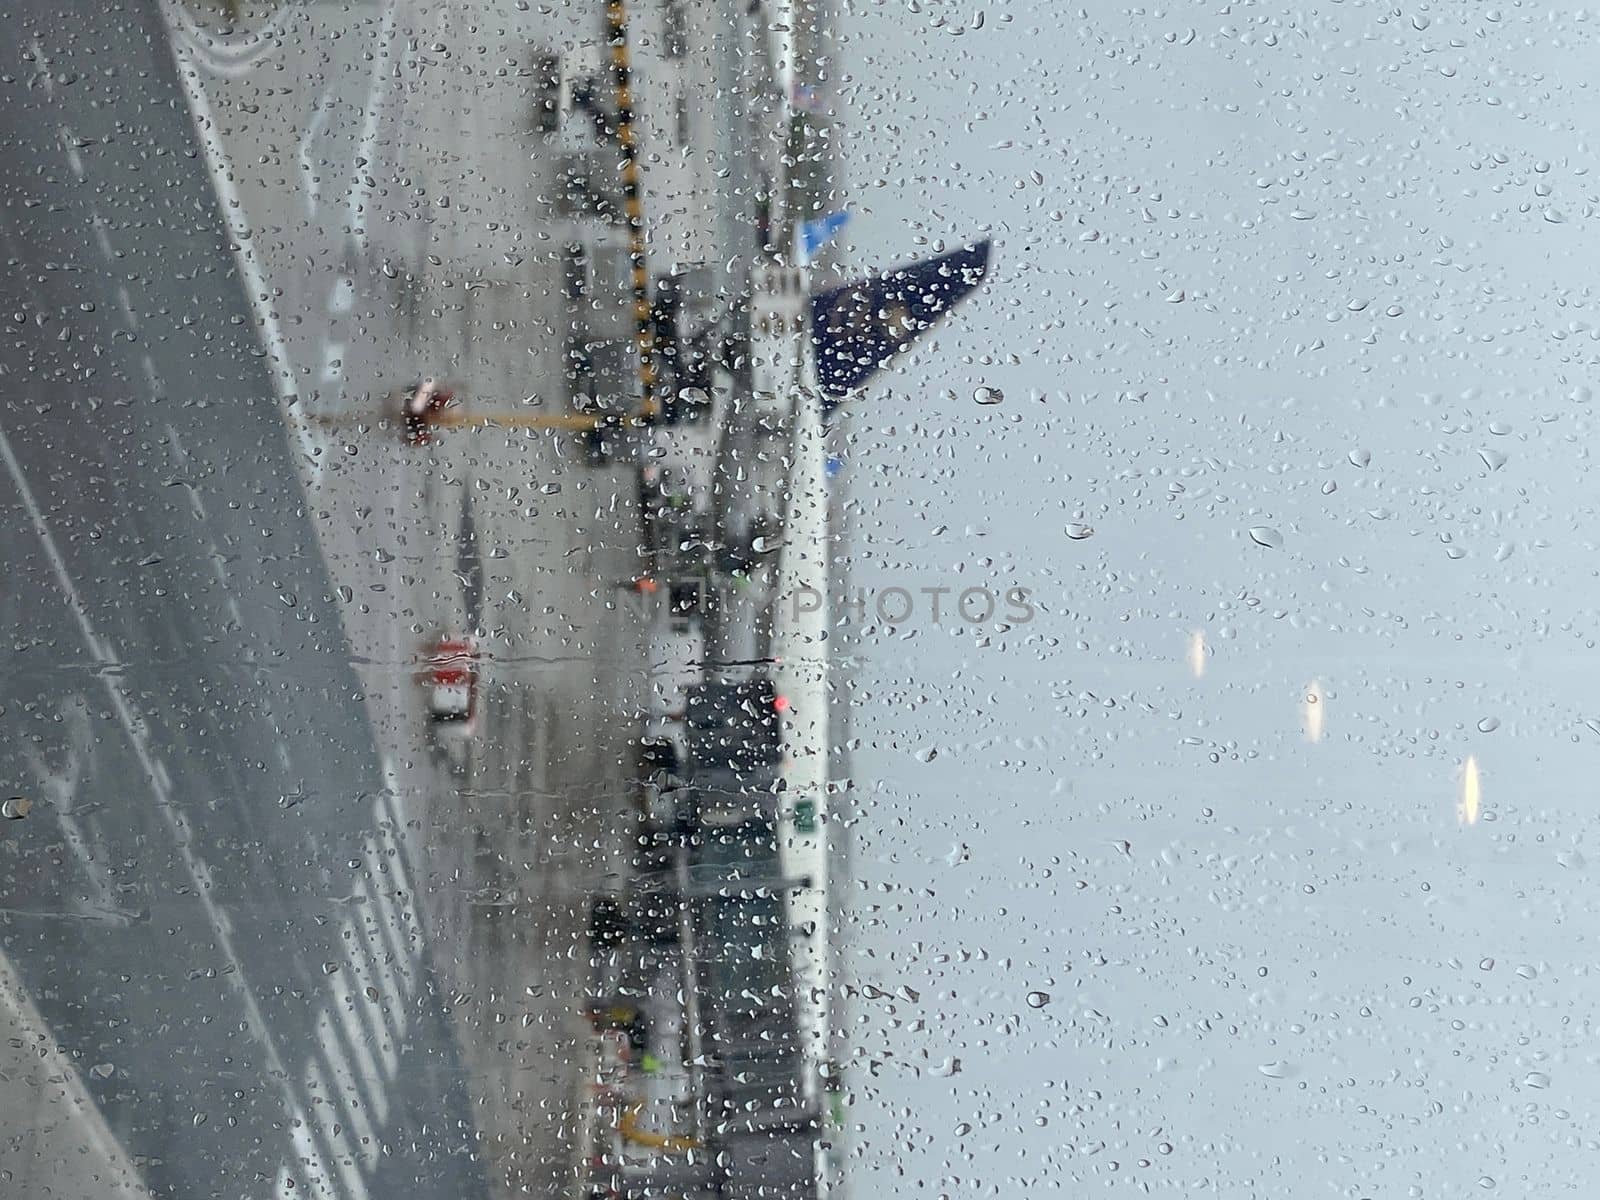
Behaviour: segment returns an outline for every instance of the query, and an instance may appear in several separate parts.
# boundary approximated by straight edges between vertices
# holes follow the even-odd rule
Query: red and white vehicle
[[[428,714],[436,730],[471,737],[477,732],[479,667],[476,646],[470,638],[447,636],[440,639],[428,656],[422,678]]]
[[[425,378],[407,388],[401,389],[392,396],[398,408],[404,439],[410,446],[425,446],[432,442],[436,423],[442,413],[455,399],[454,389],[437,379]]]

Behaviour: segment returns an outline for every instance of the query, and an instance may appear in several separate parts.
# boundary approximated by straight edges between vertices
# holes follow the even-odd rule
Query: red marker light
[[[785,696],[779,695],[773,699],[773,706],[776,712],[783,713],[788,711],[790,707],[789,699]]]

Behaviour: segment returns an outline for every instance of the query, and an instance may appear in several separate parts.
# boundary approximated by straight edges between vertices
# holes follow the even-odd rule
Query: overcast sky
[[[860,6],[842,16],[851,259],[863,268],[909,259],[927,242],[996,237],[992,285],[854,408],[858,585],[1029,587],[1040,615],[1007,631],[934,624],[928,610],[870,646],[857,715],[856,777],[871,791],[852,901],[858,932],[844,981],[884,989],[856,1031],[857,1195],[990,1194],[1046,1185],[1246,1196],[1552,1195],[1595,1177],[1600,1075],[1594,1069],[1595,772],[1600,765],[1592,412],[1597,204],[1593,21],[1513,6],[1182,4],[1143,10],[917,2]],[[1468,757],[1481,773],[1481,811],[1462,812]]]

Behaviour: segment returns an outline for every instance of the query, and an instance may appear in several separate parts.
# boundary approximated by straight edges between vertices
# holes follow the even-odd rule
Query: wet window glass
[[[0,64],[0,511],[0,726],[0,1196],[298,1200],[814,1200],[1038,1191],[1343,1197],[1582,1194],[1600,1094],[1588,1081],[1589,774],[1599,752],[1589,464],[1596,317],[1584,240],[1595,209],[1588,13],[1454,4],[1117,8],[811,0],[139,0],[123,6],[16,0]]]

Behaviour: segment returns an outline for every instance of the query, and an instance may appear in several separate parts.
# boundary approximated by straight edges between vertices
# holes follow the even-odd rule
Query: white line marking
[[[375,54],[364,119],[363,131],[356,158],[352,164],[355,176],[349,199],[349,211],[351,230],[358,244],[365,250],[367,244],[366,209],[372,189],[371,179],[376,151],[378,130],[385,89],[384,69],[390,58],[390,48],[394,35],[398,4],[392,0],[386,8],[379,35],[379,43]]]
[[[324,349],[324,362],[321,379],[325,384],[332,384],[341,377],[344,348],[343,343],[327,343]]]
[[[175,44],[181,39],[187,52],[214,74],[230,78],[240,78],[248,74],[276,52],[282,42],[288,41],[289,23],[303,16],[307,5],[294,3],[281,4],[266,25],[253,34],[231,41],[215,38],[203,32],[178,0],[163,0],[162,9],[169,25],[177,36],[172,38]]]
[[[318,1039],[338,1090],[329,1098],[340,1101],[346,1117],[347,1134],[354,1151],[352,1157],[358,1156],[370,1169],[372,1156],[377,1147],[377,1138],[361,1101],[363,1076],[346,1054],[344,1043],[333,1024],[333,1016],[330,1012],[318,1020]]]
[[[294,1095],[281,1081],[291,1078],[273,1040],[268,1023],[248,982],[243,962],[234,945],[231,921],[212,897],[212,873],[193,848],[192,837],[176,807],[165,770],[156,763],[145,742],[144,723],[118,688],[115,674],[105,670],[98,673],[111,705],[156,798],[156,806],[194,885],[194,893],[214,931],[217,943],[229,966],[229,983],[239,993],[247,1020],[266,1057],[267,1075],[279,1082],[279,1090],[288,1111],[297,1107]],[[0,452],[89,651],[102,666],[113,666],[119,661],[95,629],[4,430],[0,428]]]
[[[314,104],[311,120],[299,141],[297,152],[299,163],[304,179],[304,190],[308,215],[314,215],[320,201],[320,186],[309,150],[311,145],[317,138],[332,106],[328,98],[330,93],[326,92]]]
[[[194,69],[186,63],[175,40],[173,46],[175,65],[189,103],[192,118],[228,230],[246,297],[256,319],[269,361],[269,371],[283,406],[283,411],[298,446],[305,481],[309,487],[319,482],[323,468],[322,457],[308,421],[300,414],[291,363],[263,275],[251,243],[251,233],[245,218],[245,212],[217,133],[207,97]]]
[[[335,1133],[339,1115],[335,1100],[336,1094],[327,1084],[321,1070],[313,1059],[305,1077],[306,1088],[312,1097],[313,1112],[317,1109],[317,1096],[323,1097],[327,1111],[325,1120],[319,1115],[314,1127],[319,1130],[319,1139],[327,1150],[349,1195],[364,1198],[369,1196],[349,1150],[348,1131],[341,1129]]]
[[[381,1126],[387,1114],[389,1097],[387,1085],[392,1076],[392,1069],[385,1071],[373,1056],[379,1044],[379,1035],[371,1029],[366,1019],[372,1006],[365,1000],[359,988],[353,993],[344,990],[342,981],[333,994],[332,1005],[346,1040],[354,1050],[362,1076],[372,1084],[372,1095],[366,1106],[376,1124]]]
[[[83,697],[66,696],[57,703],[56,711],[66,736],[66,752],[59,768],[53,769],[38,746],[24,740],[20,745],[22,754],[67,836],[67,842],[95,893],[94,907],[123,924],[127,921],[119,917],[112,878],[103,863],[96,861],[92,839],[86,832],[75,811],[76,792],[83,776],[85,755],[93,760],[95,740]]]
[[[332,1181],[321,1150],[314,1137],[312,1122],[303,1108],[296,1107],[291,1114],[291,1135],[299,1155],[303,1170],[300,1180],[301,1184],[312,1184],[300,1194],[308,1195],[326,1194]]]
[[[355,284],[354,280],[347,276],[341,276],[334,284],[329,301],[329,312],[339,314],[348,313],[352,307],[354,298]]]
[[[397,1047],[403,1033],[404,1021],[404,998],[395,984],[395,975],[385,966],[384,957],[387,952],[372,909],[371,898],[364,884],[357,888],[351,900],[361,915],[363,937],[360,941],[361,961],[355,967],[360,993],[358,1003],[369,1006],[379,1027],[374,1033],[374,1044],[383,1061],[383,1070],[386,1077],[392,1077],[397,1059]],[[375,1001],[367,996],[364,989],[370,985],[379,995]]]
[[[397,1003],[394,1017],[397,1035],[404,1035],[406,1023],[404,1006],[410,991],[407,969],[413,957],[407,944],[402,911],[398,910],[392,894],[374,874],[367,892],[376,942],[370,946],[374,955],[377,975],[381,978],[380,997],[392,997]]]
[[[139,1172],[86,1087],[77,1062],[60,1046],[23,983],[4,956],[0,954],[0,1021],[10,1045],[17,1048],[7,1055],[7,1066],[20,1065],[25,1055],[39,1078],[50,1081],[50,1119],[42,1124],[41,1133],[51,1126],[71,1136],[71,1149],[62,1142],[62,1153],[82,1163],[85,1155],[93,1155],[97,1195],[125,1200],[149,1200],[149,1194],[139,1177]],[[27,1085],[25,1073],[8,1074],[8,1097],[24,1095]],[[78,1167],[54,1162],[52,1173],[65,1184],[65,1178],[81,1178]]]
[[[53,98],[55,90],[53,78],[51,78],[49,60],[41,43],[38,39],[34,38],[31,43],[36,59],[42,71],[43,84],[47,97]]]

